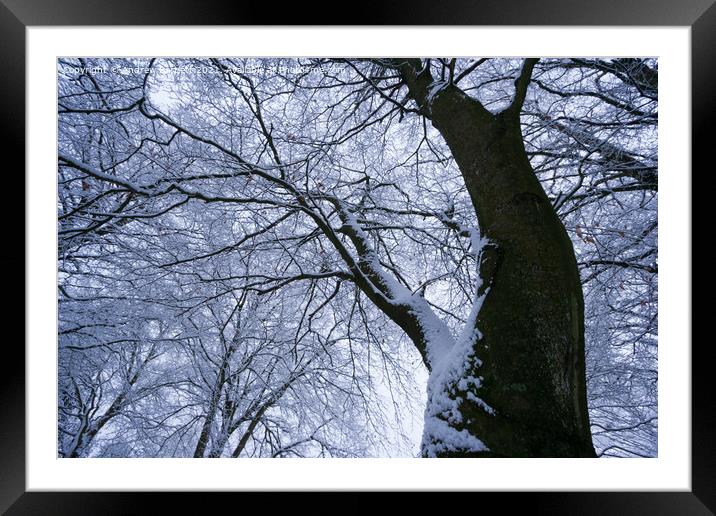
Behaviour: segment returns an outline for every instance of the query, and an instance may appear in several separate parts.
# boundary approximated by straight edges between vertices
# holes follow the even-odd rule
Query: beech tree
[[[650,59],[218,59],[63,59],[59,61],[60,411],[61,455],[196,456],[356,456],[410,453],[409,422],[416,401],[425,400],[420,454],[427,457],[592,457],[598,455],[654,455],[656,451],[656,149],[657,67]],[[417,394],[427,373],[427,391]]]

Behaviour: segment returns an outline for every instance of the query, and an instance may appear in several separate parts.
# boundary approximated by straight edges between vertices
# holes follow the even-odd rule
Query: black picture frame
[[[546,0],[430,1],[394,2],[384,5],[357,4],[344,6],[342,16],[334,5],[296,3],[278,8],[270,2],[236,2],[224,5],[200,0],[156,0],[151,2],[135,0],[107,3],[96,0],[0,0],[0,89],[0,123],[5,193],[2,203],[8,245],[0,255],[0,265],[5,277],[6,296],[12,306],[3,310],[4,329],[17,328],[21,310],[33,310],[18,300],[25,298],[20,280],[33,272],[25,267],[25,225],[17,220],[25,205],[24,145],[25,141],[25,28],[33,25],[281,25],[290,23],[343,25],[347,23],[359,25],[532,25],[691,26],[692,47],[692,170],[703,173],[714,168],[708,129],[715,111],[716,17],[715,0],[620,0]],[[529,507],[531,511],[565,514],[712,514],[716,509],[716,486],[714,414],[710,381],[709,340],[692,341],[692,488],[691,492],[489,493],[472,494],[482,503],[496,498],[503,511],[517,505]],[[189,495],[178,493],[93,493],[25,492],[25,357],[20,341],[4,331],[0,407],[0,509],[8,514],[138,514],[158,497],[168,513],[170,504],[188,510]],[[209,503],[205,494],[201,500],[205,511],[213,503],[224,505],[233,494],[215,494]],[[693,181],[691,172],[683,180]]]

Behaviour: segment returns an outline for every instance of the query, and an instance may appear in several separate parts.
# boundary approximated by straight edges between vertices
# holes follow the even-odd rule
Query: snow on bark
[[[446,80],[439,81],[434,81],[430,86],[427,93],[426,102],[429,106],[432,103],[436,96],[450,84],[450,81]]]
[[[387,273],[374,249],[368,244],[369,240],[355,216],[345,204],[338,201],[344,225],[348,227],[356,239],[361,242],[362,254],[361,259],[386,292],[390,303],[406,308],[419,323],[431,371],[428,381],[428,403],[426,408],[422,444],[423,454],[431,458],[445,452],[457,451],[470,452],[489,450],[483,441],[464,428],[460,405],[464,400],[458,393],[464,395],[466,399],[493,416],[495,411],[477,395],[482,379],[471,374],[481,365],[479,359],[474,356],[474,346],[481,336],[476,326],[477,317],[487,291],[483,286],[483,279],[479,277],[479,265],[483,248],[490,242],[482,237],[478,228],[463,226],[450,219],[450,224],[457,227],[460,234],[469,238],[471,249],[478,271],[476,290],[477,295],[461,334],[456,339],[446,324],[435,313],[423,296],[410,290]]]
[[[483,280],[478,274],[476,289],[477,295],[461,334],[453,343],[448,353],[435,362],[431,362],[432,370],[428,380],[428,396],[422,442],[422,453],[428,457],[435,457],[446,452],[469,452],[490,451],[484,442],[465,428],[458,428],[465,424],[460,407],[466,399],[491,415],[495,415],[495,410],[477,395],[481,385],[482,378],[474,375],[474,371],[481,365],[481,361],[474,355],[475,343],[482,337],[475,323],[488,289],[483,289]],[[480,257],[483,247],[489,243],[487,239],[481,237],[478,228],[463,228],[470,236],[472,252],[479,270]]]
[[[367,245],[369,239],[353,214],[344,203],[340,203],[343,214],[343,221],[360,240],[366,244],[364,252],[362,259],[378,278],[383,287],[387,290],[390,304],[404,307],[414,315],[420,323],[426,346],[428,360],[432,367],[441,361],[454,345],[454,336],[445,323],[436,315],[426,299],[421,295],[410,290],[387,273],[382,265],[376,252]]]

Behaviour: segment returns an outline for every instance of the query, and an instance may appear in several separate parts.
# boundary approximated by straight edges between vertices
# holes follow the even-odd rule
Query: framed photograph
[[[350,25],[336,25],[298,9],[178,7],[165,2],[106,7],[82,1],[25,3],[2,0],[5,156],[23,156],[8,190],[25,217],[23,254],[10,244],[4,259],[14,281],[24,269],[26,348],[14,345],[3,375],[2,508],[10,514],[132,512],[143,492],[200,491],[466,491],[551,512],[710,514],[714,507],[713,428],[703,344],[691,344],[691,171],[706,158],[706,120],[713,111],[712,70],[716,9],[706,0],[674,5],[644,1],[628,5],[570,2],[386,6],[357,11]]]

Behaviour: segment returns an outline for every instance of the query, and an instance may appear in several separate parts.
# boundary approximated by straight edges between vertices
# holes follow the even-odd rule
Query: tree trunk
[[[532,66],[516,82],[515,102],[504,112],[494,115],[451,83],[437,90],[429,71],[418,68],[416,63],[403,61],[400,70],[412,96],[446,141],[461,172],[476,212],[482,235],[492,243],[484,259],[481,274],[490,286],[476,320],[477,331],[472,355],[480,360],[472,360],[467,376],[479,379],[479,404],[471,401],[464,382],[450,386],[448,395],[458,402],[461,417],[448,422],[452,427],[477,437],[490,449],[467,454],[446,452],[438,455],[526,457],[594,457],[586,400],[583,297],[577,265],[571,241],[529,163],[522,139],[519,114],[527,85]]]

